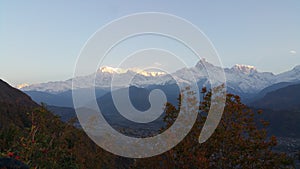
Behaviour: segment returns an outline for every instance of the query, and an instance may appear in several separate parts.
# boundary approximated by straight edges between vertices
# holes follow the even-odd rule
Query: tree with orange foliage
[[[205,88],[202,90],[203,100],[200,104],[197,120],[190,132],[184,139],[184,140],[172,149],[165,153],[151,158],[136,160],[132,168],[256,168],[293,168],[293,162],[284,154],[272,152],[272,148],[276,145],[276,140],[275,136],[267,137],[266,127],[268,126],[268,122],[262,120],[258,121],[257,118],[262,111],[254,112],[241,102],[239,95],[227,94],[226,99],[226,104],[221,121],[214,133],[205,143],[199,144],[198,139],[199,135],[207,116],[211,102],[211,92],[207,92]],[[168,102],[164,120],[167,124],[167,129],[174,122],[180,110]]]

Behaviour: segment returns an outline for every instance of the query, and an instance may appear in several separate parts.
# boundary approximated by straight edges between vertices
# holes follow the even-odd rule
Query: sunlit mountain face
[[[208,71],[215,73],[215,75],[223,69],[224,73],[225,73],[226,83],[228,90],[234,93],[244,95],[244,96],[256,94],[267,87],[282,82],[297,82],[300,78],[300,70],[298,66],[289,71],[276,75],[270,72],[261,72],[253,66],[236,64],[231,68],[222,68],[214,65],[204,60],[200,60],[194,67],[180,69],[170,74],[166,74],[166,72],[144,70],[136,68],[125,69],[106,66],[100,68],[93,74],[85,76],[77,77],[63,81],[59,81],[28,85],[21,85],[17,87],[24,91],[35,91],[46,92],[54,94],[65,92],[72,89],[72,80],[76,80],[78,85],[79,86],[73,86],[73,89],[82,89],[91,87],[89,81],[95,77],[95,82],[94,87],[102,89],[107,89],[111,87],[112,79],[115,78],[114,84],[116,88],[124,88],[130,85],[145,88],[151,85],[163,85],[181,83],[187,84],[192,83],[187,75],[191,73],[197,82],[201,81],[205,87],[210,84],[207,72]],[[130,84],[123,83],[128,80],[128,78],[132,78]],[[218,79],[218,76],[213,78]]]

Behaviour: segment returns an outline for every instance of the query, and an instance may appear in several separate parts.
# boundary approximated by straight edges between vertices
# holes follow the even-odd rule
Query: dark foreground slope
[[[38,106],[36,103],[31,100],[31,98],[22,92],[9,86],[8,84],[0,79],[0,127],[3,128],[7,127],[11,125],[12,125],[20,127],[29,126],[31,121],[27,118],[26,113],[27,113],[34,108],[37,108]]]
[[[30,97],[18,90],[10,86],[0,79],[0,159],[9,158],[24,162],[32,168],[36,167],[39,168],[104,168],[102,167],[114,168],[115,162],[115,156],[102,150],[87,137],[84,132],[76,128],[71,124],[63,123],[59,118],[48,111],[44,108],[32,101]]]
[[[38,105],[34,102],[33,102],[31,98],[24,93],[12,87],[8,84],[2,80],[0,78],[0,102],[4,102],[13,104],[17,104],[21,106],[28,107],[35,107]]]

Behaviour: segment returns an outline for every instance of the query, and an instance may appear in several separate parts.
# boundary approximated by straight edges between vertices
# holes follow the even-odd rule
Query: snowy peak
[[[144,76],[150,76],[154,77],[157,76],[165,75],[165,72],[161,72],[147,71],[137,70],[135,70],[133,71]]]
[[[198,62],[197,63],[195,66],[197,68],[204,69],[202,68],[216,67],[214,65],[208,62],[207,62],[205,58],[203,58]]]
[[[117,74],[123,74],[129,72],[131,72],[139,74],[145,76],[151,76],[153,77],[158,76],[165,75],[165,72],[150,71],[146,71],[138,68],[125,69],[119,68],[115,68],[107,66],[106,66],[99,68],[98,73],[102,73]]]
[[[296,71],[300,71],[300,65],[296,66],[291,70]]]
[[[232,69],[232,70],[240,72],[245,74],[249,74],[256,73],[257,71],[256,67],[248,65],[238,64],[237,64],[233,66]]]
[[[16,86],[17,89],[21,89],[26,87],[30,85],[26,83],[22,83],[24,84],[20,84]]]
[[[198,81],[200,81],[209,84],[208,78],[210,78],[208,72],[216,79],[222,79],[220,74],[217,74],[224,69],[226,80],[226,85],[231,89],[243,93],[255,93],[272,84],[282,82],[290,82],[299,81],[300,77],[300,66],[296,66],[291,70],[277,75],[267,72],[260,72],[253,66],[237,64],[231,68],[223,68],[219,66],[216,66],[208,62],[204,59],[202,59],[193,67],[180,69],[170,75],[169,75],[164,72],[160,72],[153,69],[127,68],[129,69],[121,68],[115,68],[107,66],[99,68],[96,74],[95,85],[99,88],[106,88],[111,86],[111,82],[114,76],[119,79],[116,84],[119,88],[125,87],[129,84],[124,84],[128,79],[134,77],[130,85],[133,85],[141,87],[145,87],[151,85],[157,85],[174,84],[178,82],[186,84],[189,84],[191,79],[190,74]],[[28,86],[18,86],[24,91],[44,91],[52,93],[57,93],[73,89],[72,88],[72,78],[71,80],[36,84]],[[73,78],[81,82],[75,88],[89,88],[91,79],[94,78],[94,74],[86,76]]]
[[[292,70],[285,72],[282,73],[277,75],[277,77],[276,81],[279,82],[292,82],[299,81],[300,77],[300,65],[296,66],[292,69]]]
[[[126,69],[116,68],[111,67],[107,66],[106,66],[99,68],[98,72],[104,73],[108,73],[112,74],[116,73],[120,74],[125,73],[128,71]]]

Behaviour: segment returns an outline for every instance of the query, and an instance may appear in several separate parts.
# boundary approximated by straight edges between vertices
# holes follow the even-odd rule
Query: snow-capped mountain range
[[[111,84],[114,75],[118,81],[114,84],[119,88],[128,87],[128,84],[121,83],[134,75],[134,77],[130,84],[139,87],[146,87],[150,85],[164,85],[176,83],[175,78],[178,82],[189,83],[189,79],[187,75],[191,73],[197,81],[205,81],[204,84],[209,83],[208,80],[207,69],[211,72],[218,72],[223,69],[225,73],[227,87],[236,92],[245,94],[250,93],[257,93],[264,88],[276,83],[283,82],[294,82],[300,80],[300,66],[297,66],[289,71],[276,75],[270,72],[259,72],[254,66],[242,65],[237,64],[231,68],[222,68],[214,65],[209,63],[204,60],[200,60],[194,67],[181,69],[170,75],[163,73],[165,72],[145,71],[138,69],[124,69],[108,67],[101,67],[96,73],[87,76],[77,77],[74,79],[80,81],[79,85],[74,87],[75,89],[86,88],[90,87],[88,81],[96,75],[95,84],[96,88],[109,88]],[[69,80],[27,85],[19,86],[22,91],[39,91],[53,93],[58,93],[73,89],[72,88],[72,79],[67,79]]]

